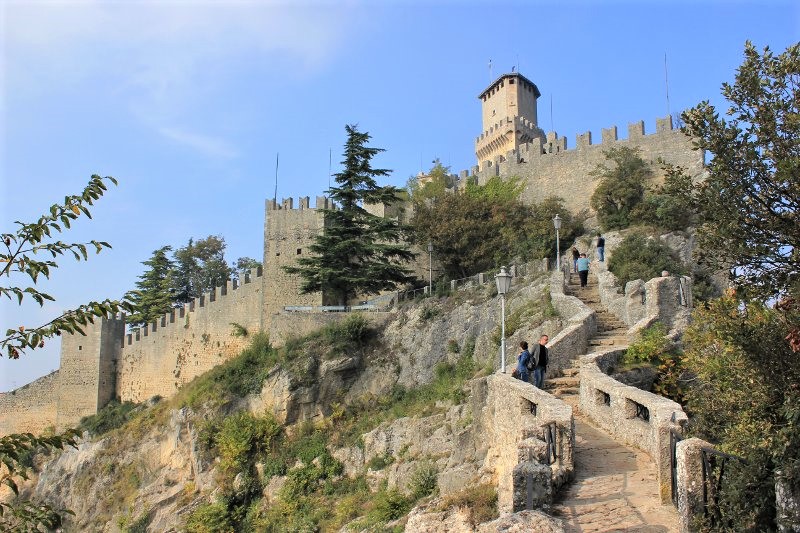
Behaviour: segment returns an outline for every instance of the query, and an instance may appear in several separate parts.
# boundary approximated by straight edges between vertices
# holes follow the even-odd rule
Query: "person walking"
[[[588,281],[589,267],[589,259],[587,258],[585,253],[581,253],[579,258],[577,261],[577,266],[578,272],[580,279],[580,285],[582,288],[587,286]]]
[[[528,350],[528,343],[525,341],[521,341],[519,345],[521,351],[518,357],[516,372],[518,379],[528,382],[530,379],[529,367],[532,367],[531,362],[531,355]]]
[[[580,253],[577,248],[573,246],[572,250],[573,266],[573,272],[577,273],[578,272],[577,267],[577,262],[580,256]]]
[[[548,335],[542,335],[539,340],[539,342],[535,348],[531,357],[536,360],[536,365],[534,371],[534,384],[538,389],[543,389],[544,378],[548,361],[548,350],[546,346],[549,339]]]
[[[604,262],[604,256],[605,240],[602,235],[598,233],[597,238],[597,249],[598,259],[600,262]]]

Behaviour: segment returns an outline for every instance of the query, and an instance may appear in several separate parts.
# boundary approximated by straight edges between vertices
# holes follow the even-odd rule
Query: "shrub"
[[[251,343],[240,355],[215,367],[196,379],[188,386],[178,393],[177,400],[180,404],[195,407],[208,403],[215,405],[220,405],[232,397],[240,397],[260,391],[264,381],[270,370],[279,360],[279,353],[270,344],[268,336],[262,333],[249,336]]]
[[[449,495],[444,498],[441,504],[440,509],[445,510],[453,507],[466,508],[470,510],[470,522],[475,525],[492,520],[498,516],[497,501],[498,498],[495,486],[486,482],[485,484],[473,485],[458,492]]]
[[[372,458],[366,465],[368,469],[376,471],[381,470],[386,467],[390,465],[394,462],[394,458],[392,454],[388,453],[382,455],[377,455]]]
[[[406,497],[395,488],[390,490],[380,490],[374,497],[374,506],[369,514],[369,518],[375,521],[384,523],[393,520],[395,520],[405,515],[410,509],[411,503],[407,497]]]
[[[668,247],[655,239],[647,238],[643,233],[632,233],[626,237],[615,250],[608,263],[608,268],[618,279],[623,288],[629,281],[640,279],[645,281],[658,276],[665,270],[673,274],[679,274],[685,272],[675,253]]]
[[[132,402],[128,401],[121,403],[117,400],[112,400],[95,414],[82,418],[77,429],[81,431],[87,431],[93,436],[98,436],[120,427],[132,418],[139,412],[138,405]]]
[[[322,329],[322,338],[325,343],[338,348],[345,349],[349,347],[362,345],[373,336],[374,332],[365,316],[359,313],[354,313],[349,315],[346,319],[328,324]]]
[[[667,332],[665,326],[659,322],[656,323],[640,332],[638,339],[629,346],[624,357],[624,361],[629,364],[642,363],[652,363],[657,361],[670,348],[670,342],[665,336]]]
[[[204,504],[198,507],[191,513],[187,519],[185,527],[187,533],[231,533],[235,530],[233,524],[229,516],[227,506],[220,502],[211,504]]]
[[[417,500],[435,493],[438,489],[438,470],[432,462],[426,461],[420,464],[412,474],[409,486],[411,493],[412,500]]]
[[[742,302],[733,295],[727,295],[694,310],[692,323],[683,338],[686,344],[685,365],[696,374],[695,385],[687,392],[692,434],[716,444],[722,451],[745,458],[748,465],[737,465],[725,481],[720,510],[727,522],[729,531],[776,531],[774,486],[779,473],[793,487],[800,485],[800,360],[785,336],[798,321],[797,315],[783,315],[780,310],[751,301]]]

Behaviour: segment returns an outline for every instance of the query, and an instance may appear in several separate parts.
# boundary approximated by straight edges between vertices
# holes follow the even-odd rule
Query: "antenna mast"
[[[670,103],[669,98],[668,73],[667,64],[667,55],[665,51],[664,58],[665,80],[666,93],[667,113],[667,117],[671,117]]]
[[[275,182],[274,197],[274,201],[277,202],[277,198],[278,178],[278,173],[279,157],[279,153],[276,153],[276,157],[275,176]]]

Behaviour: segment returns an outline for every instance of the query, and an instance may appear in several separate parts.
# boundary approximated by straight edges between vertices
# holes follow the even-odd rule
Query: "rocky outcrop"
[[[439,501],[435,501],[430,504],[415,508],[409,515],[405,530],[417,533],[495,533],[499,532],[510,533],[564,533],[564,527],[562,521],[538,511],[522,511],[518,513],[505,514],[494,520],[476,525],[472,523],[470,509],[462,507],[455,507],[441,511]]]

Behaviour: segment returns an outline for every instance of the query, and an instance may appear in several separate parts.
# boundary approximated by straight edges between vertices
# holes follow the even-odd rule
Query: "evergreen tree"
[[[173,249],[169,246],[165,246],[154,251],[151,258],[141,263],[148,267],[136,283],[136,289],[126,294],[126,299],[132,303],[133,313],[128,317],[127,322],[132,327],[137,328],[145,325],[161,316],[170,310],[173,301],[172,284],[172,277],[174,265],[167,254]]]
[[[389,205],[397,201],[400,189],[390,186],[378,186],[375,178],[389,175],[389,170],[371,168],[371,158],[384,150],[366,146],[371,135],[358,131],[355,125],[346,125],[347,138],[344,151],[343,170],[335,175],[336,185],[327,191],[339,209],[324,209],[325,223],[324,228],[310,248],[314,255],[298,259],[298,266],[284,268],[289,273],[298,274],[304,279],[300,291],[305,294],[322,290],[324,300],[344,306],[357,295],[376,294],[383,290],[390,290],[415,279],[402,264],[414,257],[403,242],[403,230],[397,220],[378,217],[367,212],[363,207],[365,203]]]

